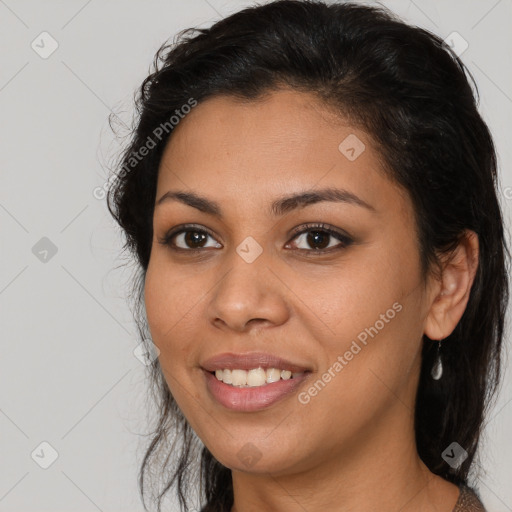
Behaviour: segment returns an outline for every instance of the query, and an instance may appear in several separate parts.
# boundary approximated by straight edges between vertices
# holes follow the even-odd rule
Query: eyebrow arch
[[[354,194],[344,189],[330,188],[306,191],[282,197],[274,201],[271,205],[270,210],[270,214],[274,216],[281,216],[288,213],[293,210],[324,201],[335,202],[341,202],[358,206],[365,208],[375,213],[375,208]],[[156,203],[156,207],[167,201],[175,200],[204,212],[222,219],[222,212],[219,203],[196,194],[192,192],[178,191],[167,191]]]

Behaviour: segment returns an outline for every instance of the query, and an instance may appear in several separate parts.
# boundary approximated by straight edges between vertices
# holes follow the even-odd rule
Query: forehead
[[[244,101],[225,95],[210,98],[196,106],[176,127],[165,149],[160,165],[157,198],[170,189],[195,189],[213,195],[222,203],[232,203],[236,199],[248,206],[258,200],[269,202],[273,197],[296,191],[327,187],[338,187],[351,191],[378,209],[397,208],[405,215],[411,212],[407,194],[384,174],[382,158],[367,133],[338,117],[312,94],[285,89],[272,92],[255,101]]]

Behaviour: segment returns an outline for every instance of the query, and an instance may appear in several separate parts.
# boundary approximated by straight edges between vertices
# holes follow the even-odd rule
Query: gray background
[[[0,511],[142,511],[136,481],[146,430],[145,365],[133,354],[138,342],[136,332],[125,298],[130,271],[118,267],[121,238],[103,202],[93,197],[93,190],[105,182],[108,164],[118,147],[106,121],[112,109],[127,122],[131,116],[133,91],[145,77],[157,47],[165,40],[187,26],[204,26],[252,2],[217,0],[122,1],[118,0],[58,1],[0,0],[0,121],[0,317],[2,332],[0,367]],[[512,130],[512,0],[447,1],[433,0],[392,0],[381,2],[410,22],[428,29],[445,38],[455,30],[470,44],[461,57],[477,80],[481,95],[480,110],[495,136],[502,176],[502,198],[509,227],[512,189],[510,134]],[[499,400],[487,424],[478,487],[490,512],[512,511],[512,382],[509,365]],[[34,40],[39,52],[51,50],[51,39],[39,35],[46,30],[58,44],[57,50],[45,59],[31,47]],[[48,442],[59,455],[47,470],[39,466],[52,462],[52,449],[41,442]]]

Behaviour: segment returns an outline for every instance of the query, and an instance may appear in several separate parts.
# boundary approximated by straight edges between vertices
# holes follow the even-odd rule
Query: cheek
[[[147,315],[150,328],[160,336],[164,333],[171,332],[178,327],[180,322],[200,299],[200,292],[194,294],[194,290],[201,290],[201,286],[196,285],[194,276],[188,276],[178,272],[173,264],[166,261],[165,256],[158,250],[153,253],[146,273],[144,295]]]
[[[307,413],[310,427],[333,439],[348,438],[386,412],[396,407],[413,410],[412,401],[417,384],[416,378],[419,367],[420,336],[415,319],[416,311],[408,299],[407,301],[383,302],[384,306],[380,308],[374,304],[365,310],[365,319],[351,321],[350,312],[357,312],[357,305],[347,303],[347,318],[341,320],[336,331],[336,336],[324,341],[323,348],[326,352],[326,362],[314,381],[298,398]]]
[[[193,348],[192,344],[185,340],[194,338],[185,334],[187,314],[193,311],[193,305],[198,299],[186,291],[190,289],[180,284],[180,278],[170,273],[167,265],[159,265],[156,257],[148,267],[145,280],[144,296],[147,319],[153,343],[157,346],[160,352],[159,359],[164,377],[174,398],[182,410],[188,411],[190,398],[195,392],[189,381],[189,363]]]
[[[154,266],[150,264],[146,275],[144,291],[144,296],[146,313],[149,329],[151,333],[153,341],[161,351],[163,334],[173,325],[169,321],[168,311],[167,302],[169,298],[165,292],[166,287],[158,277],[158,273]]]
[[[376,247],[366,253],[362,250],[358,255],[346,260],[342,265],[332,269],[326,274],[317,276],[316,281],[294,278],[296,285],[293,290],[308,307],[315,313],[317,318],[329,328],[332,335],[345,339],[350,336],[356,336],[358,332],[374,324],[396,301],[400,301],[403,295],[402,291],[407,285],[404,281],[404,277],[411,274],[403,273],[398,269],[403,268],[399,262],[394,264],[396,268],[392,268],[392,263],[381,257],[382,253]]]
[[[170,271],[168,265],[160,265],[156,257],[148,266],[145,281],[144,296],[147,319],[153,342],[159,349],[163,357],[167,354],[173,354],[173,358],[165,358],[166,362],[175,360],[179,353],[186,353],[188,347],[181,343],[176,343],[176,340],[184,339],[182,330],[186,324],[187,314],[191,314],[194,305],[199,299],[190,291],[193,287],[187,278],[188,286],[183,286],[183,280]]]
[[[299,295],[309,305],[323,325],[328,326],[327,335],[322,337],[322,344],[326,354],[328,367],[334,364],[339,356],[345,357],[347,367],[356,368],[366,373],[372,368],[387,378],[398,382],[404,373],[400,370],[411,368],[419,349],[422,331],[421,282],[418,262],[414,258],[415,248],[396,250],[391,243],[381,247],[377,244],[361,253],[360,257],[349,260],[327,279],[323,279],[321,288],[315,288],[302,281]]]

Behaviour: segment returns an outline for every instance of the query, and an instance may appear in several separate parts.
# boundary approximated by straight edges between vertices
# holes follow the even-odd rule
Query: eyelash
[[[326,233],[340,241],[340,245],[326,249],[295,249],[297,250],[320,255],[329,253],[346,248],[352,244],[353,240],[348,236],[322,223],[317,224],[312,224],[298,227],[293,230],[290,242],[302,234],[317,231],[317,232]],[[185,249],[177,247],[170,242],[176,236],[183,233],[192,232],[209,235],[210,237],[215,238],[209,230],[191,224],[187,224],[174,229],[165,234],[163,238],[159,240],[160,244],[167,246],[173,251],[182,252],[189,252],[196,253],[206,250],[202,248],[191,248]]]

